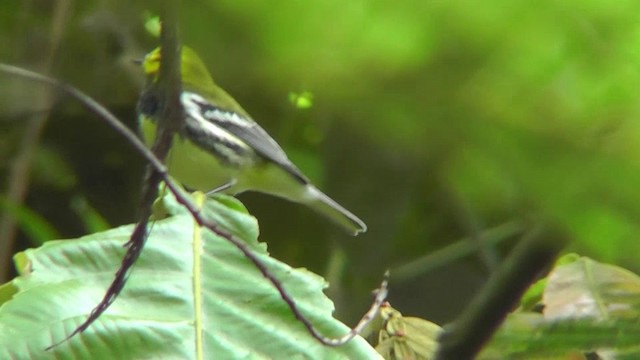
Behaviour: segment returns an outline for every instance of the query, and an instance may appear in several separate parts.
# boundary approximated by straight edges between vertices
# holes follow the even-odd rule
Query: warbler
[[[305,205],[334,221],[353,235],[366,231],[367,227],[363,221],[316,188],[310,181],[289,159],[277,142],[224,90],[216,84],[200,57],[189,47],[183,46],[181,50],[181,73],[182,85],[181,102],[184,108],[185,118],[183,127],[175,136],[166,164],[171,175],[188,188],[210,193],[221,192],[233,195],[246,191],[257,191],[273,195]],[[159,106],[143,94],[138,105],[142,136],[148,146],[152,146],[156,133],[156,111]],[[149,85],[157,81],[161,58],[160,48],[156,48],[144,57],[141,63]]]

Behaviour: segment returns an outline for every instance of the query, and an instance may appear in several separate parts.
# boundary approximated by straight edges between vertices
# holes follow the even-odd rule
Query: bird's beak
[[[131,60],[134,64],[138,65],[142,65],[143,63],[143,59],[133,59]]]

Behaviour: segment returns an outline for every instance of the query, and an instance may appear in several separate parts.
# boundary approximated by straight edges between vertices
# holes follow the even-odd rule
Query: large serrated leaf
[[[22,274],[11,282],[19,291],[0,306],[0,358],[25,359],[234,359],[238,358],[369,359],[380,356],[360,337],[341,347],[324,346],[310,336],[301,323],[294,318],[289,308],[269,281],[229,242],[195,225],[191,216],[170,203],[168,209],[176,215],[154,223],[145,248],[130,277],[125,289],[108,311],[83,333],[47,352],[46,347],[61,340],[82,322],[102,297],[121,261],[132,226],[125,226],[73,240],[52,241],[36,249],[30,249],[20,254]],[[234,198],[208,199],[202,212],[245,241],[284,285],[306,316],[327,335],[343,335],[349,328],[332,318],[333,304],[322,292],[326,284],[320,277],[303,269],[294,269],[268,256],[265,245],[257,242],[257,223]]]

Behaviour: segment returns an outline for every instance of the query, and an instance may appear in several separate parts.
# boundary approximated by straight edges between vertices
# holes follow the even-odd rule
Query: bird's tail
[[[342,227],[348,232],[354,236],[367,230],[366,224],[356,216],[333,200],[311,184],[307,184],[304,199],[300,199],[299,201],[310,207],[315,211],[325,216]]]

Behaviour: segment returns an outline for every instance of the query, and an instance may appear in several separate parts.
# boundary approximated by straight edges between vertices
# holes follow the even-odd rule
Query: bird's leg
[[[216,193],[223,192],[223,191],[228,189],[235,185],[237,182],[237,180],[235,179],[231,179],[230,181],[215,188],[206,192],[207,197]]]

